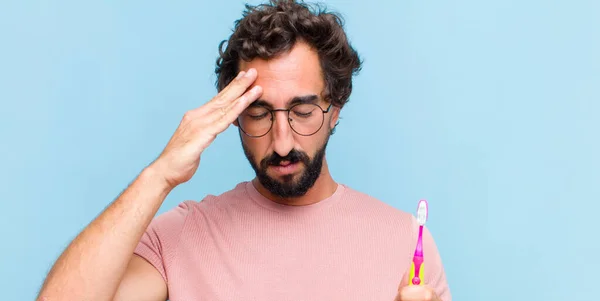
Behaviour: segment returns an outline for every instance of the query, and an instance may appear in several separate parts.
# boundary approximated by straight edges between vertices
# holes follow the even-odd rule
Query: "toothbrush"
[[[422,285],[422,281],[424,278],[424,262],[423,253],[422,238],[423,228],[428,216],[428,204],[426,200],[420,200],[418,204],[417,213],[417,221],[419,225],[419,232],[418,239],[411,266],[409,277],[409,285]]]

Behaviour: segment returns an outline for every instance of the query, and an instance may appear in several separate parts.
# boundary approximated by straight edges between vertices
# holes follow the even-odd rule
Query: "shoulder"
[[[178,205],[187,208],[188,214],[192,214],[199,211],[203,212],[212,211],[221,211],[224,209],[241,205],[247,203],[248,195],[246,188],[247,182],[242,182],[237,184],[232,188],[219,194],[208,194],[204,196],[199,200],[186,200]]]
[[[224,208],[244,203],[245,189],[244,183],[239,183],[233,188],[218,195],[209,194],[203,197],[199,200],[188,199],[179,203],[175,206],[162,213],[158,214],[150,223],[148,230],[155,235],[163,237],[167,237],[176,243],[182,233],[191,221],[195,221],[207,218],[218,217],[220,213],[225,212]]]
[[[164,213],[156,217],[154,221],[159,222],[164,221],[168,223],[179,223],[182,227],[185,221],[191,218],[197,218],[198,215],[214,214],[227,208],[238,206],[247,203],[244,201],[248,198],[246,188],[246,182],[242,182],[237,184],[231,189],[220,194],[208,194],[197,200],[189,199],[181,202]]]
[[[383,223],[391,225],[390,226],[403,228],[409,230],[414,230],[418,229],[418,225],[413,214],[409,213],[367,193],[355,189],[344,184],[345,193],[344,193],[347,203],[369,216],[370,218],[379,220]]]
[[[395,217],[402,220],[410,220],[415,219],[411,213],[395,207],[388,203],[365,192],[360,191],[353,188],[345,184],[343,184],[345,191],[344,195],[348,200],[352,200],[355,205],[358,206],[364,207],[364,209],[371,210],[387,215]]]

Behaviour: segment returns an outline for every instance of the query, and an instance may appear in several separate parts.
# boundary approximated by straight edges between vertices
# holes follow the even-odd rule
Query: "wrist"
[[[176,187],[166,180],[163,172],[161,170],[160,166],[155,163],[152,163],[143,170],[140,175],[141,181],[150,185],[156,189],[162,194],[166,197],[166,195]]]

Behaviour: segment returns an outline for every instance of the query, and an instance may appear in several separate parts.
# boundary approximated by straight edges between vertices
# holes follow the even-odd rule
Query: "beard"
[[[270,155],[264,158],[258,163],[253,155],[242,141],[244,152],[249,162],[256,174],[258,180],[266,189],[274,195],[283,198],[293,198],[303,196],[314,184],[320,175],[328,141],[328,138],[319,150],[316,153],[312,159],[304,152],[293,149],[285,156],[283,157],[274,152]],[[300,162],[304,165],[304,169],[295,182],[294,175],[290,174],[282,177],[282,182],[268,175],[267,170],[269,166],[278,166],[282,161],[286,161],[291,164]]]

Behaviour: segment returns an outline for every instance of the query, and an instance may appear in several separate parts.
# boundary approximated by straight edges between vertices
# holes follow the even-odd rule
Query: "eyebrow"
[[[318,96],[313,94],[314,95],[310,95],[298,96],[294,97],[288,102],[288,106],[291,106],[297,104],[304,104],[308,103],[310,104],[314,104],[318,101],[319,97]],[[266,101],[262,99],[259,99],[255,101],[249,106],[262,106],[267,107],[272,109],[273,107],[271,104]]]

